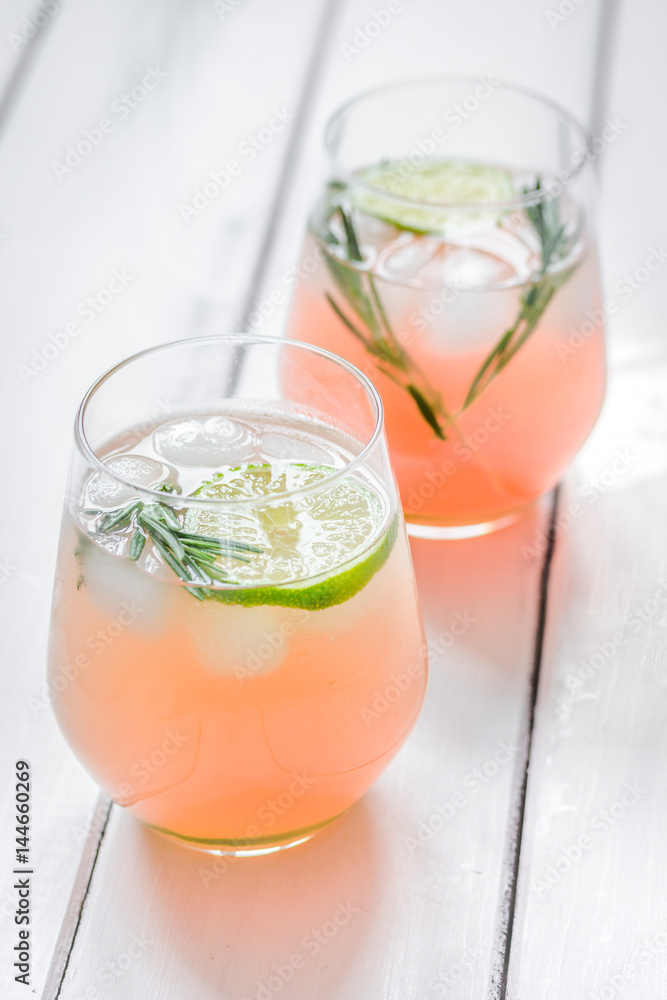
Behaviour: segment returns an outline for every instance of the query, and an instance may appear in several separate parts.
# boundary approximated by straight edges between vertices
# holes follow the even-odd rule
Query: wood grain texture
[[[551,597],[549,648],[538,702],[513,945],[509,997],[549,998],[558,996],[658,998],[664,996],[667,962],[664,886],[667,874],[663,845],[667,822],[667,785],[663,764],[667,743],[664,722],[667,705],[666,639],[667,635],[667,533],[664,514],[667,482],[667,409],[664,392],[667,379],[667,358],[659,367],[615,371],[606,413],[564,496]]]

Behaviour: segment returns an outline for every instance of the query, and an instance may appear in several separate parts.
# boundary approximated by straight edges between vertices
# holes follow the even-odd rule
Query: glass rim
[[[380,395],[368,377],[351,363],[324,349],[303,342],[281,337],[238,333],[230,333],[180,339],[155,345],[137,352],[112,366],[94,381],[85,394],[77,410],[74,423],[74,439],[79,452],[92,469],[133,490],[137,495],[172,506],[211,509],[252,508],[312,494],[351,474],[366,463],[368,457],[381,440],[384,430],[384,410]],[[108,468],[87,439],[85,421],[88,408],[98,390],[118,372],[136,361],[169,349],[208,344],[212,345],[230,343],[237,347],[262,344],[295,348],[322,357],[348,372],[364,389],[373,409],[374,427],[359,453],[341,468],[310,485],[276,494],[235,499],[211,498],[206,499],[161,491],[137,484]]]
[[[490,211],[504,212],[528,207],[558,198],[583,172],[592,156],[592,137],[589,129],[564,107],[556,101],[533,89],[490,74],[497,83],[497,89],[506,90],[532,100],[565,122],[581,141],[583,153],[579,162],[568,171],[559,171],[553,184],[540,188],[539,193],[529,192],[520,196],[498,202],[482,202],[462,204],[454,202],[434,202],[410,199],[391,193],[364,180],[357,174],[345,168],[339,159],[335,146],[335,132],[347,114],[368,99],[384,93],[401,90],[407,90],[430,84],[462,83],[479,84],[483,82],[481,75],[463,74],[432,74],[421,77],[412,77],[378,85],[360,92],[338,107],[328,119],[324,134],[324,147],[331,165],[337,175],[353,186],[364,190],[385,200],[407,208],[422,208],[464,213]],[[409,162],[408,157],[403,157],[403,162]]]

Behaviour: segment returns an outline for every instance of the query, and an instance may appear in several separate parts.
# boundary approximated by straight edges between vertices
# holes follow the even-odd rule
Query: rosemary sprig
[[[232,582],[224,570],[217,564],[217,560],[222,556],[249,563],[248,555],[261,553],[262,549],[249,544],[228,539],[219,539],[186,531],[177,516],[169,506],[158,501],[147,503],[136,500],[113,512],[105,514],[101,511],[86,511],[87,515],[100,517],[98,531],[105,534],[133,527],[127,557],[135,562],[142,554],[146,541],[150,540],[154,548],[179,579],[187,584],[186,589],[199,600],[215,596],[209,589],[215,581],[225,583]],[[168,488],[163,492],[174,492]]]
[[[424,418],[439,439],[447,440],[446,428],[453,420],[447,411],[442,397],[397,339],[392,329],[372,275],[346,266],[330,254],[325,257],[330,272],[356,322],[352,320],[330,294],[326,293],[327,300],[341,321],[373,357],[378,368],[389,378],[408,392]],[[339,205],[336,210],[340,216],[345,234],[347,259],[359,264],[363,259],[351,216]],[[338,242],[334,234],[329,233],[330,242]],[[364,329],[359,328],[359,321]]]
[[[422,416],[439,439],[448,440],[448,430],[458,436],[455,418],[471,405],[512,359],[533,332],[554,294],[572,273],[574,267],[555,275],[547,273],[549,266],[562,256],[565,240],[565,226],[560,223],[558,201],[554,199],[528,206],[526,213],[540,240],[541,262],[537,277],[520,300],[520,309],[514,324],[504,333],[482,364],[474,377],[461,408],[455,415],[447,409],[443,398],[398,340],[393,332],[372,275],[343,263],[331,252],[325,256],[328,268],[347,307],[347,313],[331,294],[325,293],[329,304],[343,324],[371,355],[380,371],[408,392]],[[351,216],[339,203],[333,213],[340,216],[345,236],[345,255],[350,263],[362,263],[363,256]],[[524,189],[525,196],[541,192],[541,179],[537,178],[534,190]],[[327,239],[331,245],[341,245],[334,233],[329,231]]]
[[[503,335],[487,357],[474,377],[460,412],[469,407],[511,360],[534,331],[541,317],[556,291],[572,273],[573,267],[557,275],[549,275],[548,270],[551,263],[562,255],[565,238],[565,226],[560,223],[558,201],[554,199],[546,202],[541,201],[526,207],[526,214],[539,238],[541,253],[541,263],[537,278],[520,300],[520,309],[514,324]],[[534,189],[524,189],[524,195],[541,192],[541,180],[538,176]]]

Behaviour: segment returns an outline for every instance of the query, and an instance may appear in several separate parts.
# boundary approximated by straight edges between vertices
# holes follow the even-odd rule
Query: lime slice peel
[[[516,189],[511,173],[504,168],[470,161],[453,160],[428,160],[416,165],[393,160],[361,170],[358,175],[361,181],[377,189],[378,193],[365,187],[354,188],[353,198],[355,206],[362,212],[377,217],[402,229],[422,234],[428,233],[451,234],[481,231],[496,226],[505,213],[497,209],[471,208],[466,211],[466,206],[498,205],[516,198]],[[381,197],[380,190],[385,191],[401,201]],[[414,206],[405,202],[415,202]]]
[[[326,466],[282,462],[262,465],[251,465],[219,472],[191,494],[204,500],[235,500],[266,496],[267,504],[246,509],[241,505],[221,506],[219,511],[212,507],[192,508],[186,514],[185,526],[187,531],[206,537],[227,537],[259,547],[263,555],[253,556],[246,564],[229,566],[230,576],[243,586],[222,586],[208,591],[208,597],[222,603],[255,606],[264,604],[313,610],[320,610],[344,602],[362,589],[388,559],[398,534],[399,520],[397,513],[388,527],[381,531],[386,518],[385,506],[373,491],[350,477],[307,493],[296,500],[290,498],[289,493],[324,480],[337,470]]]

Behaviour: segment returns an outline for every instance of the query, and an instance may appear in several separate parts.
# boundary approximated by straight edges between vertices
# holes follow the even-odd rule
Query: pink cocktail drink
[[[303,399],[313,400],[318,365],[331,364],[340,396],[349,398],[350,370],[297,346],[268,344],[281,360],[277,377],[301,403],[261,408],[254,402],[221,400],[215,409],[172,413],[167,421],[130,427],[90,456],[66,510],[59,553],[50,652],[49,682],[58,723],[81,762],[113,799],[149,825],[195,847],[231,853],[261,852],[302,841],[346,810],[364,794],[400,748],[415,723],[426,688],[426,656],[407,539],[379,435],[372,444],[375,456],[337,420],[305,409]],[[220,338],[183,345],[206,345],[212,357]]]
[[[540,327],[501,373],[470,406],[462,410],[467,391],[491,350],[502,336],[526,286],[497,290],[458,292],[393,286],[384,278],[376,277],[376,286],[403,346],[457,415],[444,440],[434,433],[411,397],[369,354],[331,307],[328,297],[337,291],[324,260],[320,260],[316,272],[295,291],[288,333],[345,357],[373,379],[382,396],[392,460],[398,480],[406,521],[415,525],[455,527],[499,521],[515,513],[554,486],[561,473],[583,444],[598,416],[605,393],[605,350],[597,262],[591,255],[581,263],[541,319]],[[317,242],[311,233],[304,248],[304,259],[317,259]]]
[[[439,121],[448,100],[465,93],[469,80],[440,80],[398,85],[366,94],[336,113],[326,134],[335,174],[312,213],[289,323],[289,336],[325,347],[351,360],[375,382],[383,397],[390,448],[410,532],[445,537],[481,533],[511,521],[531,502],[553,487],[588,435],[602,406],[605,387],[604,314],[591,220],[586,135],[566,113],[521,89],[502,84],[486,109],[455,137],[432,127],[424,140],[419,131]]]

